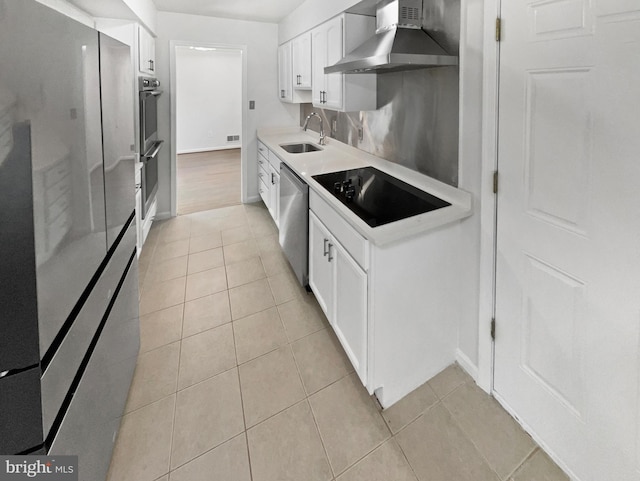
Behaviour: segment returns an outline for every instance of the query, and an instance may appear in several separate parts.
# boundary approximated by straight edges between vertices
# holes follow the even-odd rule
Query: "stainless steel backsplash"
[[[312,104],[300,104],[300,125],[313,110],[322,116],[326,133],[335,139],[377,156],[437,179],[453,186],[457,186],[458,178],[459,67],[455,66],[386,73],[379,73],[377,81],[377,110],[362,112],[337,112],[313,107]],[[424,0],[424,14],[423,27],[450,53],[459,54],[460,0]],[[319,123],[311,121],[308,128],[319,132]]]

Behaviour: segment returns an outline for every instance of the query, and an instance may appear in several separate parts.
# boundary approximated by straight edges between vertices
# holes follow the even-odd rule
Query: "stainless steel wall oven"
[[[142,172],[142,218],[144,218],[155,197],[158,185],[158,155],[164,141],[158,140],[157,129],[157,106],[158,100],[162,92],[159,88],[160,83],[157,79],[145,77],[139,77],[139,84],[140,114],[140,141],[141,161],[143,165]]]

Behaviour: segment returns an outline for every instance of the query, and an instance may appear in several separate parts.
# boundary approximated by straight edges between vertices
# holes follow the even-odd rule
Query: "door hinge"
[[[493,193],[496,194],[498,193],[498,171],[494,171],[493,178]]]
[[[501,41],[501,18],[499,17],[497,18],[496,19],[496,27],[495,31],[496,41],[499,42]]]
[[[491,337],[495,342],[495,335],[496,323],[495,318],[492,318],[491,323]]]

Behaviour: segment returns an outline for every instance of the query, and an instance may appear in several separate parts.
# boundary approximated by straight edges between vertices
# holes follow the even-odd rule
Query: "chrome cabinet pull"
[[[328,239],[325,238],[324,241],[324,254],[322,255],[327,256],[329,254],[329,250],[327,249]]]
[[[271,173],[271,181],[272,185],[275,185],[274,177],[274,173]]]
[[[331,262],[334,258],[331,254],[331,250],[334,244],[330,243],[328,245],[328,261]]]

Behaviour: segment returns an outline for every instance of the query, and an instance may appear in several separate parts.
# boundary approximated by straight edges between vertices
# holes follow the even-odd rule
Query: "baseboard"
[[[477,382],[478,376],[478,368],[460,349],[456,349],[456,360],[461,367]]]
[[[155,218],[155,220],[160,221],[169,219],[172,217],[170,212],[163,212],[159,213],[156,213]]]
[[[243,202],[247,204],[250,203],[254,203],[258,202],[262,200],[259,194],[258,195],[252,196],[247,198],[247,199]]]
[[[242,144],[240,143],[233,143],[235,144],[224,145],[226,146],[211,147],[192,149],[188,149],[177,151],[177,155],[184,154],[196,153],[214,151],[229,150],[233,150],[241,148]]]
[[[491,394],[495,399],[514,420],[521,426],[523,430],[529,434],[536,443],[558,466],[562,470],[566,473],[571,481],[582,481],[567,465],[548,445],[529,425],[521,420],[513,408],[502,398],[500,394],[495,391]]]

